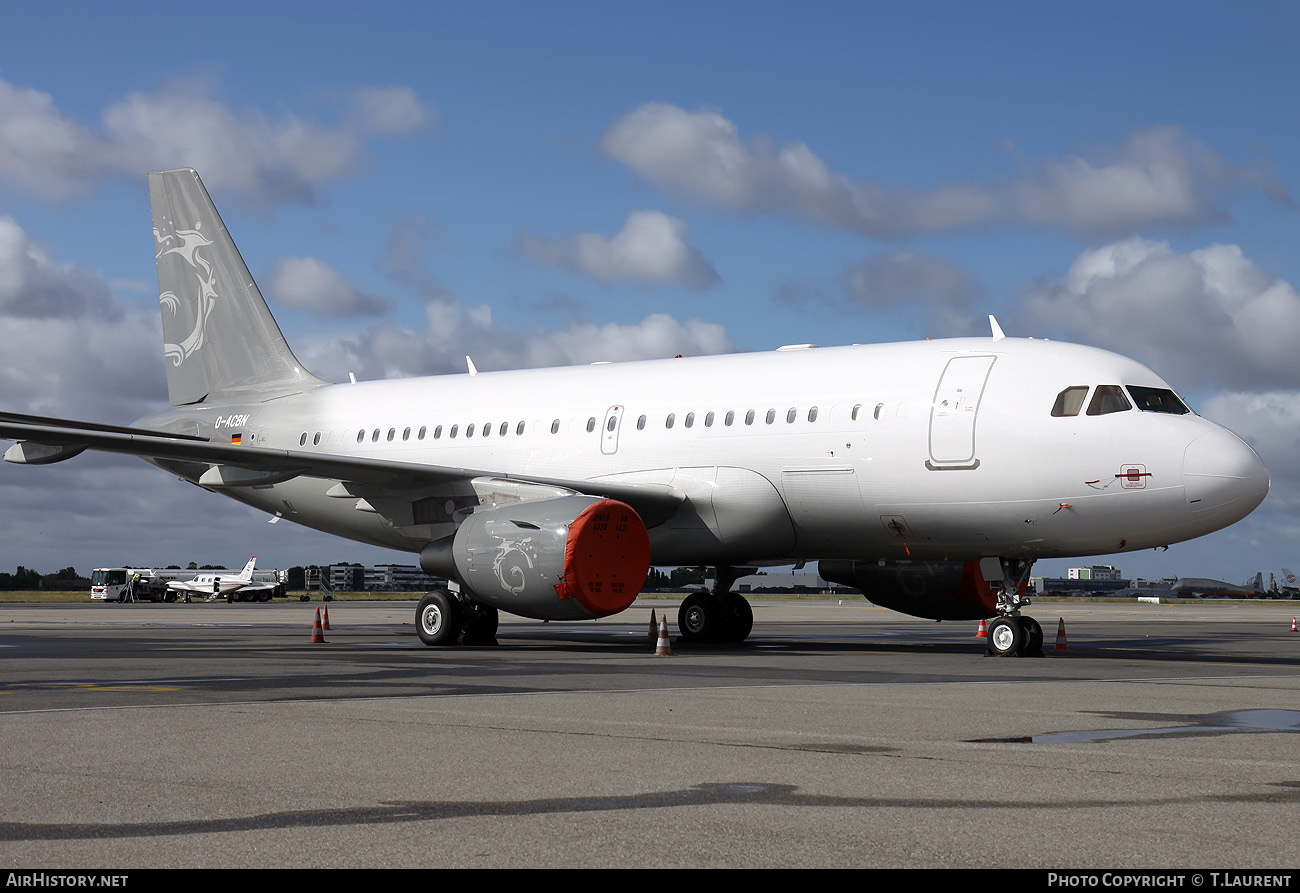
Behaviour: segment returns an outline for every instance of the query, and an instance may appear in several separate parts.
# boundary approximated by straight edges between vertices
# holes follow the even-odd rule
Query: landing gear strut
[[[692,594],[683,601],[678,614],[679,631],[683,640],[690,642],[743,642],[752,630],[753,620],[752,608],[744,597],[729,590],[737,578],[753,572],[754,568],[717,567],[716,587],[711,591],[703,590]]]
[[[419,603],[416,619],[417,633],[424,644],[431,646],[441,646],[456,643],[464,645],[497,645],[495,636],[498,626],[498,613],[496,608],[476,602],[446,590],[436,590],[426,594]]]
[[[1021,589],[1027,581],[1033,564],[1032,560],[1001,558],[1000,562],[1002,574],[1000,591],[996,607],[999,615],[989,623],[987,630],[988,654],[992,656],[1033,656],[1042,657],[1043,633],[1041,626],[1034,618],[1021,614],[1019,610],[1032,602],[1025,596],[1021,595]]]

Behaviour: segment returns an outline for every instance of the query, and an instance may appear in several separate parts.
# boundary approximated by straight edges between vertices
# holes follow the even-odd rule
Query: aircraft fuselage
[[[1268,491],[1267,471],[1252,450],[1227,430],[1196,415],[1129,407],[1089,414],[1100,387],[1168,391],[1169,385],[1142,365],[1104,350],[1041,340],[969,338],[324,385],[277,399],[195,404],[140,420],[139,426],[303,454],[355,456],[431,465],[489,469],[525,478],[562,478],[673,486],[686,496],[675,514],[650,528],[653,564],[762,564],[821,558],[937,559],[1020,558],[1106,554],[1165,545],[1217,530],[1247,515]],[[227,495],[305,525],[378,545],[414,551],[454,530],[456,513],[475,501],[475,490],[465,483],[360,497],[320,479],[297,477],[260,486],[222,489]],[[1083,388],[1074,414],[1053,415],[1054,403],[1070,388]],[[174,462],[151,460],[194,480],[198,471]]]

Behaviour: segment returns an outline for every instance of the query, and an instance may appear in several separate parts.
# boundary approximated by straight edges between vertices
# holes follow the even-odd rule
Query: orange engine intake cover
[[[627,504],[611,499],[603,499],[581,512],[571,524],[566,542],[563,579],[555,588],[560,598],[573,598],[595,616],[607,616],[624,610],[632,603],[644,584],[649,570],[650,544],[647,529],[638,514]]]

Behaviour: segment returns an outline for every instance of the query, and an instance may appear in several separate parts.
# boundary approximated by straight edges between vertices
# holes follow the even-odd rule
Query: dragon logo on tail
[[[193,328],[179,343],[164,342],[164,356],[174,367],[178,367],[189,357],[203,347],[206,322],[214,309],[218,296],[216,286],[216,272],[211,262],[200,253],[200,249],[210,247],[213,243],[200,232],[200,224],[195,223],[195,229],[177,230],[170,234],[163,234],[155,227],[156,261],[168,255],[178,255],[183,262],[192,268],[198,284],[198,295]],[[181,297],[171,290],[160,293],[160,304],[175,319],[179,314]],[[168,325],[164,320],[164,331],[169,334],[175,326]]]

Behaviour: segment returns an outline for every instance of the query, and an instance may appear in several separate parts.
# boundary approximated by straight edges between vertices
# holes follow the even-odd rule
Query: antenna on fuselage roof
[[[1000,326],[994,316],[991,313],[988,317],[992,332],[992,337],[995,342],[1001,341],[1006,337]]]

